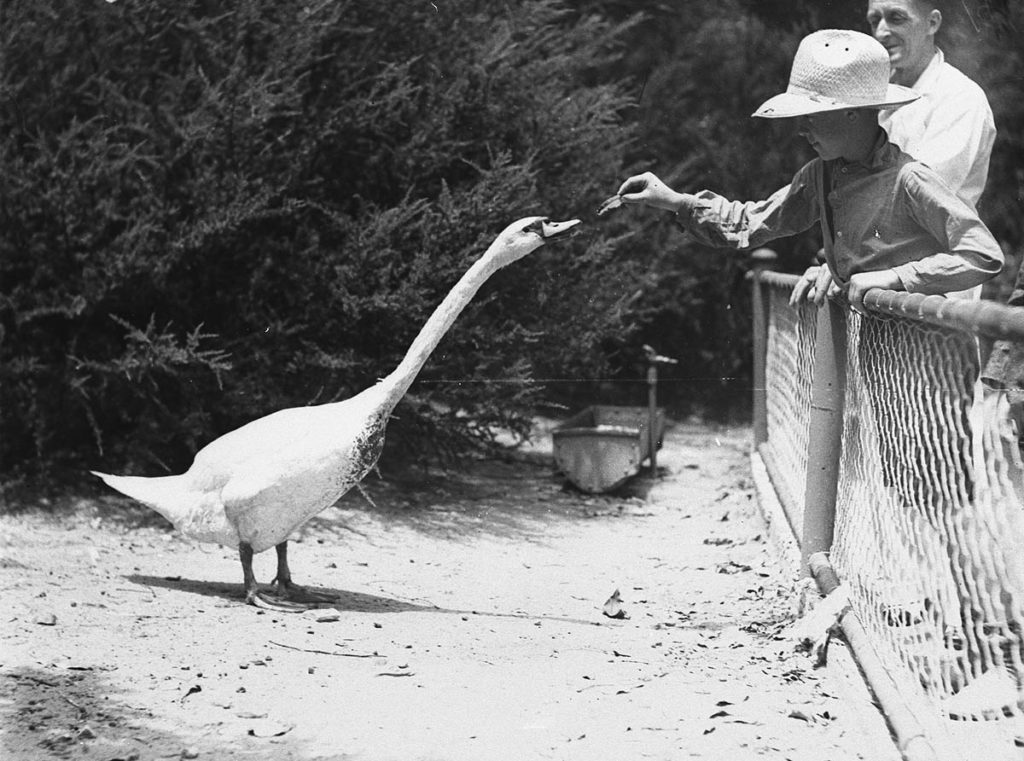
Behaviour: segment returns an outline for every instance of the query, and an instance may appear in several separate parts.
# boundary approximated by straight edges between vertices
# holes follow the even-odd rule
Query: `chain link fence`
[[[866,298],[867,314],[859,315],[837,305],[791,307],[787,301],[796,277],[761,271],[755,275],[756,331],[762,333],[764,397],[755,426],[757,449],[806,561],[814,552],[827,552],[830,565],[849,594],[851,611],[872,653],[857,653],[877,660],[936,736],[928,746],[951,754],[950,736],[964,758],[980,758],[967,748],[983,733],[1002,758],[1020,757],[1024,736],[1024,475],[1015,413],[1003,392],[978,380],[986,342],[995,337],[1024,342],[1024,311],[995,304],[877,291]]]

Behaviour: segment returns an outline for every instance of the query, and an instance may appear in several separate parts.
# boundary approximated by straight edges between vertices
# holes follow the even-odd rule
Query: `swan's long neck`
[[[487,279],[502,266],[492,256],[492,247],[466,271],[425,323],[398,367],[377,385],[385,392],[384,409],[389,414],[405,394],[438,344]]]

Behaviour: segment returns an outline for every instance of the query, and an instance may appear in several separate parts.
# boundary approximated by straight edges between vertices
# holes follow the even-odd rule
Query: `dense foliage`
[[[619,30],[593,16],[572,18],[552,1],[524,2],[496,13],[488,3],[380,3],[346,0],[315,3],[133,1],[113,4],[89,1],[4,3],[1,183],[3,455],[5,469],[25,460],[150,465],[147,470],[180,468],[201,444],[246,420],[282,407],[344,398],[392,370],[433,308],[498,231],[519,217],[539,213],[562,219],[587,206],[617,181],[625,135],[619,115],[627,101],[614,85],[585,83],[587,71],[609,59]],[[427,431],[436,446],[452,433],[483,432],[492,423],[519,425],[540,387],[530,381],[553,373],[589,376],[601,371],[600,340],[629,332],[624,305],[643,280],[629,259],[616,256],[614,238],[595,235],[571,248],[545,250],[494,278],[435,354],[392,428],[393,439]]]
[[[0,480],[19,472],[98,466],[154,474],[182,469],[201,445],[238,424],[282,407],[342,399],[393,369],[435,305],[499,230],[525,214],[585,218],[585,234],[504,269],[484,289],[436,351],[388,430],[392,444],[414,453],[486,438],[495,424],[521,431],[538,402],[641,401],[642,386],[623,382],[616,394],[583,379],[640,379],[643,341],[684,360],[662,387],[674,403],[730,401],[749,384],[746,256],[702,248],[675,230],[665,215],[631,208],[598,222],[592,211],[631,172],[650,168],[679,190],[707,187],[737,197],[758,198],[782,185],[811,153],[784,125],[748,119],[757,104],[784,86],[796,42],[813,27],[863,25],[859,5],[725,0],[717,4],[647,0],[511,0],[502,4],[465,0],[316,0],[270,3],[253,0],[33,0],[4,0],[0,16]],[[985,209],[993,228],[1014,251],[1021,244],[1022,60],[1011,40],[1023,22],[1019,9],[985,3],[949,55],[991,93],[1000,132]],[[817,244],[812,237],[779,243],[784,266],[797,269]]]

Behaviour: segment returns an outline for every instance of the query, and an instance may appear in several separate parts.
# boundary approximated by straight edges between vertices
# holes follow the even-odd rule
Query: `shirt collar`
[[[883,166],[888,163],[889,157],[892,151],[892,146],[884,129],[880,129],[875,142],[866,158],[858,161],[847,161],[842,158],[838,158],[833,161],[834,166],[838,168],[847,167],[863,167],[869,169],[875,169]]]
[[[927,84],[933,81],[939,74],[939,72],[944,63],[944,55],[941,49],[936,48],[936,52],[918,78],[910,88],[919,92],[927,88]]]

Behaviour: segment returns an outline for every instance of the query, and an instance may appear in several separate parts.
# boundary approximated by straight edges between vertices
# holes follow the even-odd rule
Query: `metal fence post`
[[[809,555],[819,552],[828,552],[833,540],[843,421],[843,410],[846,380],[846,315],[843,307],[829,301],[818,310],[813,372],[812,395],[808,434],[808,455],[802,543],[802,565],[806,573]]]
[[[772,269],[778,256],[772,249],[761,248],[751,252],[752,268],[753,354],[753,431],[755,448],[768,441],[766,370],[770,307],[770,301],[765,294],[765,288],[760,277],[761,272]]]

